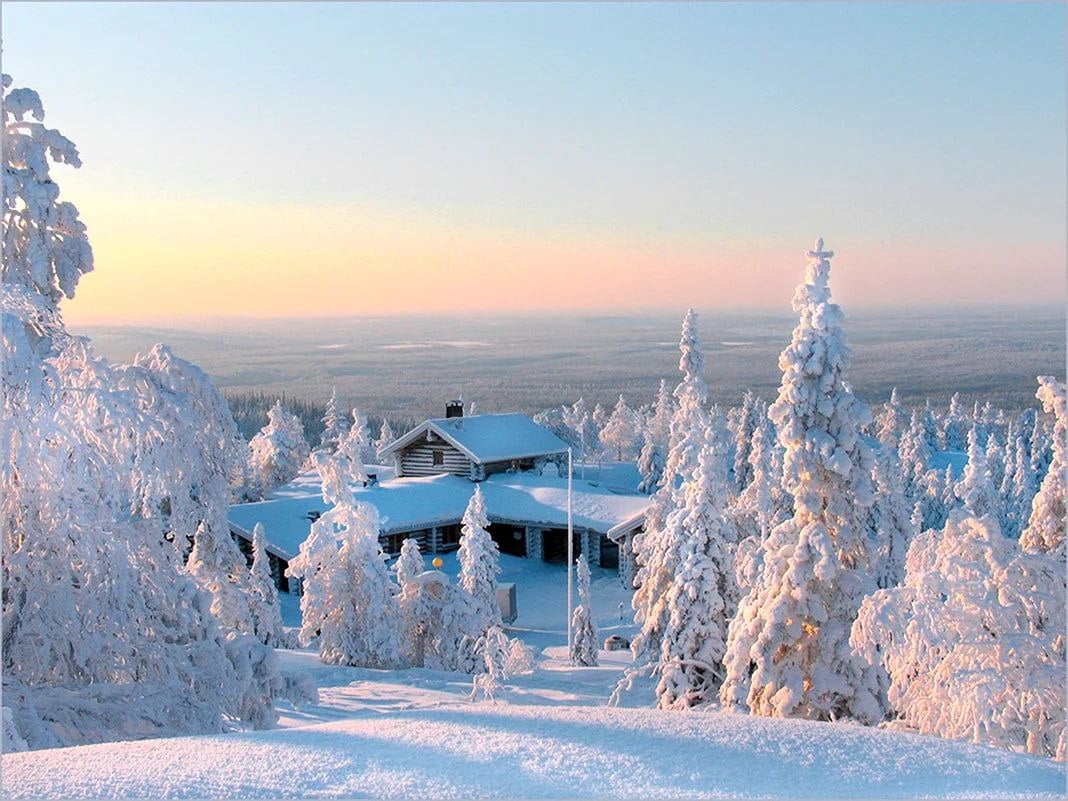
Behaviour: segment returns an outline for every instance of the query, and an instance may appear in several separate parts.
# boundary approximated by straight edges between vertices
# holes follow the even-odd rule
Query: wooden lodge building
[[[371,475],[366,485],[353,488],[356,499],[376,506],[381,520],[380,538],[385,552],[396,555],[405,539],[415,537],[424,553],[442,553],[458,548],[462,518],[476,483],[482,488],[493,538],[503,554],[563,563],[567,554],[567,444],[523,414],[489,414],[464,417],[462,402],[454,401],[446,405],[446,417],[426,420],[385,447],[380,455],[392,460],[397,477],[379,481]],[[631,539],[641,529],[650,498],[634,489],[596,480],[573,479],[573,527],[576,554],[584,552],[591,564],[618,569],[624,582],[632,576]],[[289,588],[283,572],[309,533],[311,524],[325,509],[317,474],[312,470],[273,492],[268,500],[231,506],[228,515],[232,533],[246,545],[257,522],[263,524],[272,567],[281,589]]]

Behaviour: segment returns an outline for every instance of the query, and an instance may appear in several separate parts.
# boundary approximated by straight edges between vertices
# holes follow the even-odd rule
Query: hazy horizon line
[[[185,327],[199,325],[263,324],[293,322],[343,322],[349,320],[367,322],[379,320],[420,320],[470,318],[477,319],[524,318],[546,317],[575,319],[588,317],[609,319],[681,317],[689,307],[614,308],[592,307],[588,309],[558,308],[511,310],[478,310],[447,312],[414,311],[383,314],[354,313],[311,315],[185,315],[136,318],[122,318],[65,316],[68,325],[80,328],[100,328]],[[843,307],[847,315],[865,314],[913,315],[927,313],[957,313],[971,311],[1043,310],[1047,312],[1064,308],[1063,302],[1047,301],[959,301],[904,304],[853,303]],[[693,305],[699,314],[722,315],[770,315],[788,317],[794,314],[789,304],[771,306],[734,307]]]

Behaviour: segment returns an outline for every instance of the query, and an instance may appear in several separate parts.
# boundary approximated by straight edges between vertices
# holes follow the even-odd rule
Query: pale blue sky
[[[1062,293],[1065,244],[1065,7],[1060,4],[669,4],[583,5],[117,4],[3,3],[3,70],[42,92],[50,121],[78,142],[88,168],[62,184],[74,196],[210,198],[221,202],[370,207],[459,227],[484,226],[547,237],[589,236],[639,246],[669,244],[714,252],[718,242],[793,255],[818,232],[855,252],[950,253],[964,281],[968,254],[1004,252],[1004,270],[977,271],[984,291],[996,300],[999,280],[1029,269],[1042,273],[1019,300],[1043,299],[1042,285]]]

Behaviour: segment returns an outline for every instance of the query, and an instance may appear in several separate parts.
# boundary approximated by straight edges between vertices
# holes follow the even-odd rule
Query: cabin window
[[[444,462],[444,456],[442,451],[438,450],[434,450],[432,453],[432,460],[433,466],[443,466]]]

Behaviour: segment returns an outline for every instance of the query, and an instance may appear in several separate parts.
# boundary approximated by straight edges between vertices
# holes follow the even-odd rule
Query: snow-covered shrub
[[[189,536],[198,528],[224,530],[234,428],[225,403],[201,371],[159,346],[125,366],[94,356],[89,341],[68,335],[56,307],[61,297],[73,297],[79,277],[92,268],[91,251],[73,205],[58,201],[59,188],[50,175],[50,162],[80,163],[72,143],[43,125],[40,99],[29,89],[12,89],[4,76],[2,352],[3,406],[0,412],[0,517],[2,521],[3,693],[15,731],[32,748],[174,734],[221,731],[229,701],[246,691],[210,611],[211,599],[181,567]]]
[[[754,587],[742,602],[729,630],[724,661],[725,677],[720,694],[724,706],[769,716],[793,716],[828,720],[849,716],[868,722],[881,718],[878,677],[853,655],[848,634],[862,598],[873,588],[860,511],[872,502],[872,452],[859,433],[871,420],[867,407],[854,397],[846,378],[851,353],[845,345],[841,309],[831,301],[829,284],[830,256],[819,239],[809,257],[805,280],[797,289],[792,306],[801,315],[791,343],[779,357],[783,375],[778,398],[768,411],[785,449],[783,483],[794,499],[793,517],[774,528],[767,540],[762,571]]]
[[[571,623],[572,635],[572,643],[570,657],[572,664],[579,666],[596,666],[598,662],[598,636],[593,616],[590,587],[590,572],[584,553],[576,559],[577,581],[579,604],[573,611]]]
[[[480,696],[486,700],[493,700],[498,689],[507,675],[507,665],[509,660],[510,646],[508,638],[500,626],[494,625],[479,637],[474,649],[480,658],[482,670],[474,675],[471,697],[474,701]]]
[[[401,619],[396,587],[390,577],[378,536],[380,527],[377,510],[373,506],[355,500],[350,484],[364,473],[357,448],[352,453],[343,442],[335,455],[320,450],[314,456],[321,476],[324,501],[334,505],[315,521],[296,558],[290,563],[288,574],[303,580],[301,640],[307,643],[317,637],[321,660],[325,663],[385,668],[396,667],[401,661],[402,642]]]
[[[282,685],[275,693],[274,698],[288,701],[295,709],[305,705],[313,705],[319,702],[319,689],[312,675],[305,671],[283,671],[280,674]]]
[[[1045,553],[1029,554],[1001,534],[994,516],[977,519],[955,509],[942,531],[927,530],[916,538],[909,550],[903,586],[879,591],[864,600],[850,639],[865,660],[884,669],[890,680],[888,695],[894,724],[923,733],[987,743],[1046,756],[1056,756],[1065,729],[1065,662],[1063,562]]]
[[[1029,521],[1020,538],[1021,546],[1028,551],[1054,553],[1063,563],[1065,556],[1065,522],[1066,514],[1065,485],[1068,466],[1068,414],[1066,410],[1066,392],[1064,384],[1049,376],[1043,376],[1038,379],[1040,385],[1037,395],[1046,412],[1054,414],[1054,426],[1051,462],[1038,492],[1033,499]]]
[[[229,632],[225,641],[227,654],[241,689],[230,698],[226,711],[232,719],[257,729],[270,728],[277,720],[277,713],[273,706],[273,700],[284,687],[285,683],[279,671],[277,656],[273,648],[259,641],[254,636]]]
[[[533,650],[518,638],[512,638],[509,644],[508,653],[505,665],[505,672],[508,676],[529,674],[534,672],[536,668],[535,658]]]

